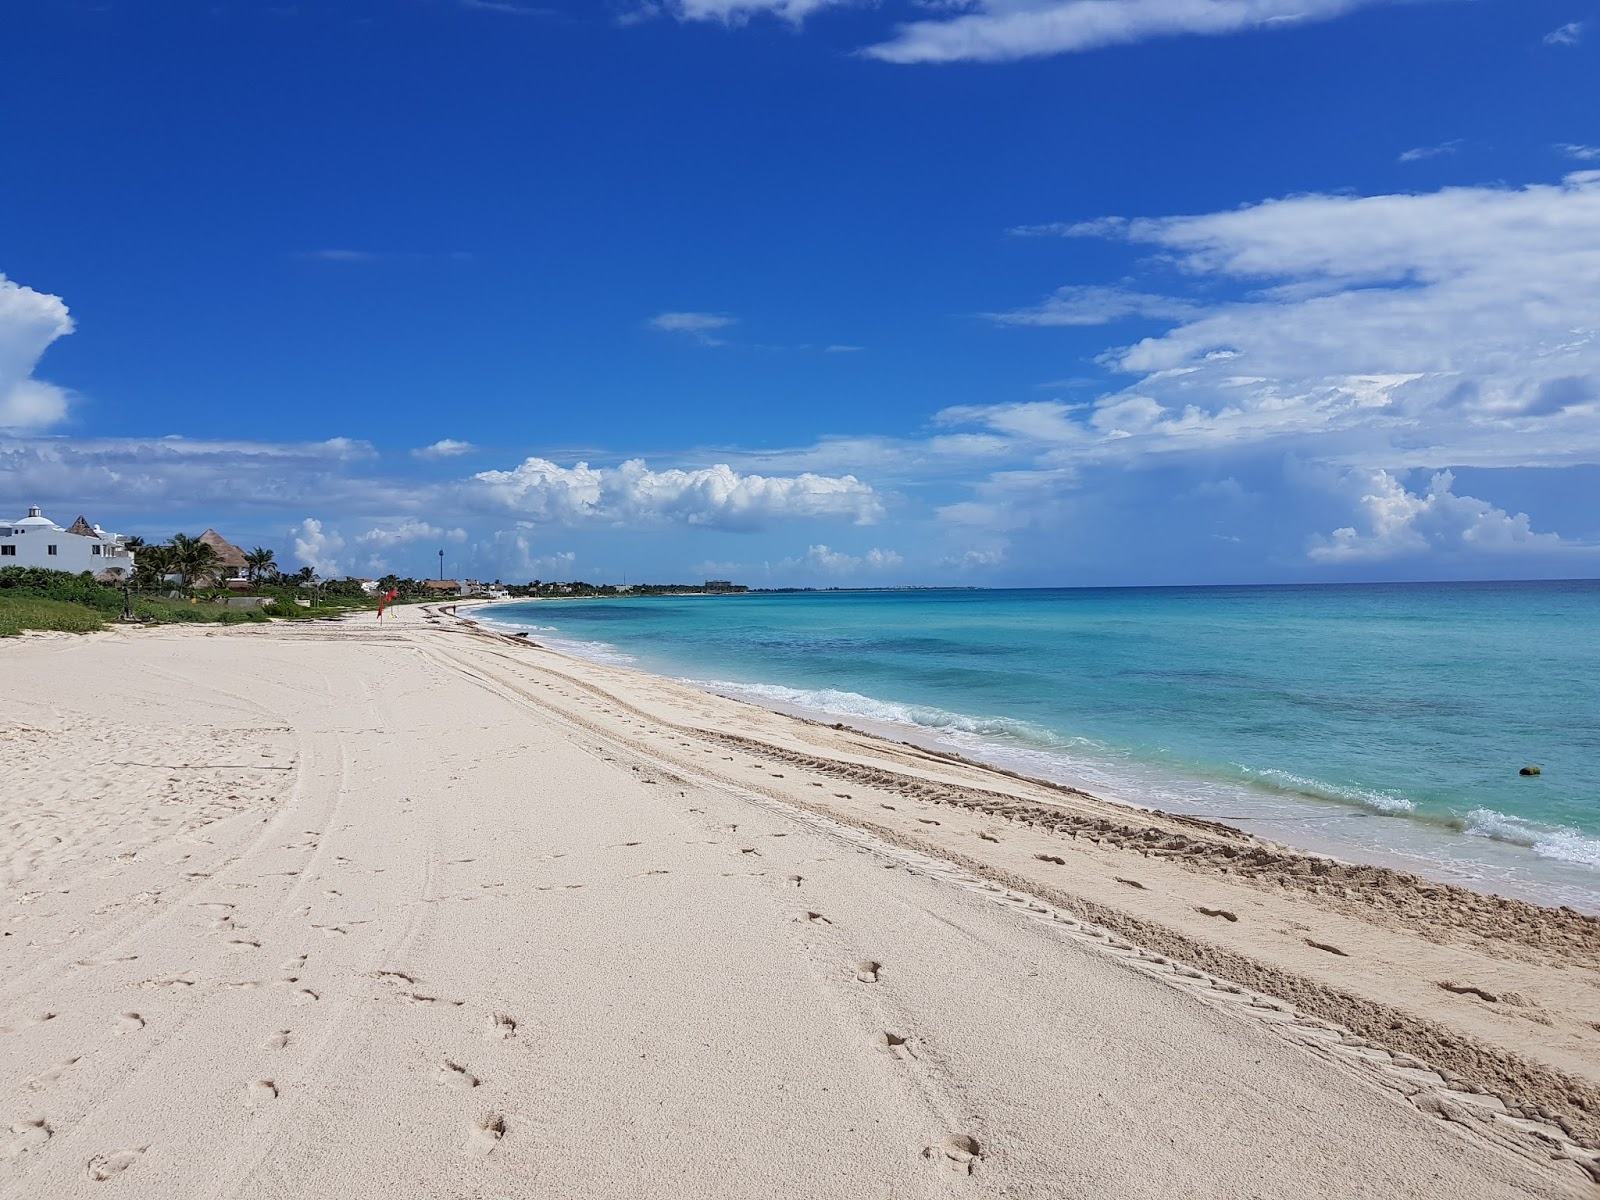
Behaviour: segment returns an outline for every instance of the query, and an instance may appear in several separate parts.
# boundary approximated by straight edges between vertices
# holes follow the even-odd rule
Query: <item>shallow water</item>
[[[1352,586],[814,593],[538,602],[497,606],[481,615],[587,657],[628,663],[772,706],[853,719],[1139,804],[1231,818],[1271,837],[1355,857],[1381,858],[1495,889],[1600,909],[1600,581]],[[1517,774],[1524,764],[1542,767],[1536,779]]]

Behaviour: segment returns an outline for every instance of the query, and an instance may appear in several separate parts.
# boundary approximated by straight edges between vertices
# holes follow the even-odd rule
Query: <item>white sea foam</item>
[[[1278,769],[1253,770],[1249,768],[1240,768],[1258,783],[1270,789],[1314,798],[1357,804],[1383,813],[1402,814],[1415,811],[1415,803],[1408,798],[1393,793],[1329,783],[1304,777]]]
[[[938,708],[881,700],[858,693],[834,689],[799,689],[777,685],[733,683],[728,681],[683,679],[691,686],[715,693],[803,709],[828,715],[855,717],[870,721],[916,727],[945,733],[956,732],[978,735],[1001,736],[1050,745],[1061,743],[1062,739],[1041,728],[1027,722],[995,717],[975,717]]]
[[[1600,840],[1566,827],[1545,826],[1487,808],[1478,808],[1469,813],[1465,819],[1464,832],[1471,836],[1509,843],[1527,848],[1542,857],[1600,868]]]

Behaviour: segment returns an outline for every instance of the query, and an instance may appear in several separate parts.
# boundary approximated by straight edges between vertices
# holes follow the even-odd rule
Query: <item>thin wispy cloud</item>
[[[892,38],[864,49],[866,56],[893,63],[1003,62],[1077,52],[1165,37],[1189,35],[1213,36],[1260,31],[1331,19],[1387,0],[1127,0],[1113,5],[1101,0],[979,0],[957,16],[916,21],[900,25]]]
[[[1543,39],[1544,44],[1555,46],[1576,46],[1582,41],[1587,22],[1575,21],[1566,24],[1548,33]]]
[[[554,10],[514,3],[509,0],[457,0],[458,6],[466,10],[489,12],[507,15],[545,17],[560,15]]]
[[[1600,161],[1600,146],[1594,146],[1568,143],[1558,144],[1557,148],[1560,152],[1577,161],[1590,162]]]
[[[1115,286],[1065,286],[1035,306],[1004,312],[982,314],[997,324],[1027,326],[1099,326],[1131,318],[1181,318],[1195,313],[1196,307],[1187,301],[1162,295],[1138,292]]]
[[[691,339],[702,345],[713,346],[726,345],[725,341],[716,335],[718,331],[728,328],[737,323],[737,318],[726,314],[690,311],[666,311],[648,319],[646,324],[650,329]]]
[[[919,7],[936,15],[898,25],[891,37],[861,49],[863,56],[894,63],[1002,62],[1079,52],[1162,37],[1245,33],[1333,19],[1358,9],[1396,2],[1390,0],[1053,0],[929,0]],[[706,21],[738,26],[764,14],[797,26],[822,10],[843,7],[874,7],[868,0],[651,0],[631,13],[632,22],[667,13],[682,21]]]
[[[1411,148],[1399,154],[1397,161],[1401,163],[1410,163],[1440,157],[1454,155],[1459,149],[1462,144],[1462,139],[1455,139],[1435,145]]]
[[[299,252],[293,256],[302,261],[323,262],[345,264],[365,264],[385,262],[454,262],[461,263],[474,261],[476,257],[473,253],[464,251],[442,252],[388,251],[375,251],[345,248],[325,248]]]
[[[797,24],[822,9],[848,4],[854,0],[665,0],[665,3],[648,3],[642,6],[646,13],[653,16],[664,11],[683,21],[714,21],[736,25],[758,15],[769,15]]]

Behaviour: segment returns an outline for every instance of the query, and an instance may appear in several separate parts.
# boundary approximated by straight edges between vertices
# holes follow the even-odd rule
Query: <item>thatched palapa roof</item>
[[[208,528],[197,540],[208,546],[217,554],[219,564],[230,568],[245,569],[247,564],[243,550],[225,539],[213,529]]]

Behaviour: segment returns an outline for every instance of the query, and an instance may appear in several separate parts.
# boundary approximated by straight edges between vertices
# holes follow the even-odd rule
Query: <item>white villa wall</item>
[[[104,571],[119,571],[131,576],[134,564],[133,555],[121,546],[115,535],[103,533],[96,536],[73,534],[41,515],[37,508],[32,508],[28,517],[10,521],[0,521],[0,566],[38,567],[75,573],[86,571],[98,574]]]

